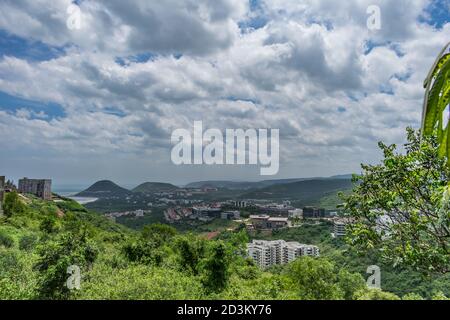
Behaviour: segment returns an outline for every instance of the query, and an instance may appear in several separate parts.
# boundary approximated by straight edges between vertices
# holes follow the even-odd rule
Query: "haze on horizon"
[[[81,30],[72,30],[67,27],[69,0],[25,0],[0,2],[0,136],[0,173],[16,180],[21,177],[52,178],[55,185],[89,185],[98,180],[108,179],[126,187],[149,181],[169,182],[179,185],[202,180],[256,181],[270,179],[328,176],[360,171],[360,163],[374,163],[381,157],[376,142],[403,144],[406,126],[419,127],[422,109],[423,81],[438,52],[450,39],[450,0],[351,0],[347,1],[315,0],[202,0],[128,1],[75,1],[81,11]],[[170,159],[172,131],[177,128],[191,129],[196,120],[201,120],[206,127],[219,129],[280,128],[280,170],[277,176],[265,177],[259,176],[259,166],[174,166]],[[381,8],[381,30],[368,30],[366,9],[371,4]]]

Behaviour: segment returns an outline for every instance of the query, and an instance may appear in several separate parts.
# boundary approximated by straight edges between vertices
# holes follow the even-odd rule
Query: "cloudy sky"
[[[0,6],[0,173],[16,179],[22,176],[53,178],[56,184],[89,184],[99,179],[108,178],[126,186],[145,181],[167,181],[177,183],[209,179],[257,180],[268,178],[259,176],[259,166],[174,166],[170,159],[172,131],[177,128],[190,129],[194,121],[201,120],[206,128],[280,128],[280,172],[275,178],[319,176],[358,172],[360,163],[376,162],[380,157],[376,141],[401,144],[405,138],[405,126],[419,127],[423,92],[422,83],[438,52],[450,39],[450,0],[174,0],[151,1],[83,0],[74,2],[80,11],[80,20],[73,20],[74,7],[71,0],[1,0]],[[380,6],[381,28],[377,30],[367,28],[367,8],[371,5]]]

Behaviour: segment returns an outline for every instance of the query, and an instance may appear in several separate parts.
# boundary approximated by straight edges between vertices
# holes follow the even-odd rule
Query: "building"
[[[289,222],[288,218],[284,217],[271,217],[268,215],[250,215],[250,220],[252,224],[255,229],[277,229],[289,227]]]
[[[302,218],[303,216],[303,210],[301,209],[292,209],[294,210],[289,210],[288,213],[288,217],[291,218]]]
[[[282,264],[286,264],[296,259],[301,256],[320,256],[319,248],[317,246],[301,244],[297,242],[287,242],[283,240],[268,241],[262,240],[253,240],[253,242],[248,244],[247,247],[248,256],[251,257],[258,266],[263,269],[267,268],[273,265]]]
[[[5,180],[5,176],[0,176],[0,216],[4,215],[3,214],[3,206],[4,198]]]
[[[18,191],[23,194],[32,194],[43,199],[48,200],[52,200],[51,183],[51,179],[32,179],[24,178],[19,180]]]
[[[225,211],[221,213],[221,219],[227,220],[240,219],[240,212],[238,211]]]
[[[135,217],[144,217],[144,210],[140,209],[134,211]]]
[[[325,209],[321,208],[309,207],[304,207],[303,210],[303,218],[320,218],[325,217]]]
[[[284,217],[272,217],[268,219],[267,223],[267,227],[270,229],[278,229],[285,228],[289,227],[289,222],[288,218]]]
[[[220,218],[221,216],[221,210],[222,209],[209,206],[204,206],[200,207],[193,207],[192,209],[192,213],[197,215],[200,216],[208,217],[213,218]]]
[[[235,201],[234,204],[235,207],[238,208],[244,208],[248,206],[248,203],[245,201]]]
[[[255,229],[266,229],[268,220],[271,217],[268,215],[250,215],[250,219],[251,223]]]
[[[269,205],[265,205],[259,206],[260,211],[266,214],[275,214],[279,215],[288,216],[289,212],[289,211],[294,209],[292,206],[284,204],[267,204]]]
[[[333,229],[334,235],[336,238],[343,237],[346,235],[346,224],[344,221],[336,220],[335,219]]]

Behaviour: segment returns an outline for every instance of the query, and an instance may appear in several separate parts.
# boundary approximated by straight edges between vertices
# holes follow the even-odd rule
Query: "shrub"
[[[19,198],[18,194],[16,192],[12,192],[6,194],[3,207],[5,216],[10,217],[14,214],[20,214],[24,212],[25,212],[25,206]]]
[[[14,244],[14,242],[13,238],[3,232],[0,232],[0,246],[3,246],[7,248],[11,248]]]
[[[35,235],[26,235],[22,237],[21,238],[19,242],[19,249],[22,250],[29,251],[33,249],[35,247],[38,240],[38,237]]]

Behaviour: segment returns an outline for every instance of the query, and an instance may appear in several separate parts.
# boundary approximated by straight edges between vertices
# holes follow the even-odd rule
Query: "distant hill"
[[[178,189],[180,189],[176,186],[168,183],[152,182],[146,182],[141,184],[133,189],[131,190],[134,192],[146,193],[167,192],[174,191]]]
[[[347,190],[352,188],[352,182],[348,179],[316,179],[312,180],[306,180],[283,184],[274,185],[257,190],[245,193],[240,198],[253,199],[291,199],[307,201],[316,201],[325,196],[334,194],[340,191]]]
[[[232,190],[241,190],[256,188],[258,184],[258,182],[251,182],[225,181],[197,181],[199,182],[194,182],[190,183],[185,186],[187,188],[203,188],[207,187],[218,188],[224,188]]]
[[[83,197],[105,198],[114,197],[122,197],[127,196],[133,194],[130,190],[123,188],[119,186],[113,182],[108,180],[102,180],[95,183],[85,190],[77,194],[76,196]]]
[[[269,187],[274,185],[278,185],[285,184],[302,181],[323,180],[350,180],[353,174],[345,174],[343,175],[338,175],[330,177],[323,177],[301,178],[279,179],[256,181],[258,182],[242,181],[204,181],[192,182],[185,186],[188,188],[202,188],[206,187],[225,188],[232,190],[240,190],[259,189]]]

